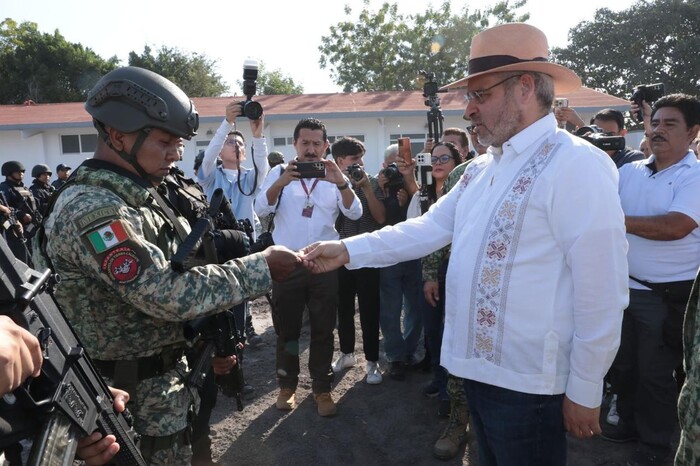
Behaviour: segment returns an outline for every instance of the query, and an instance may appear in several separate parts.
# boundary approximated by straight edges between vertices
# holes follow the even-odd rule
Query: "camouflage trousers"
[[[678,403],[679,422],[682,429],[678,448],[675,459],[675,466],[696,466],[700,464],[700,382],[691,372],[700,372],[699,368],[691,368],[687,378],[682,388]]]
[[[150,459],[146,458],[148,462],[149,466],[160,466],[183,465],[191,465],[192,453],[191,445],[185,445],[175,444],[170,448],[156,451],[151,455]]]
[[[448,373],[447,390],[450,401],[450,416],[456,415],[460,408],[463,407],[467,410],[467,402],[463,383],[463,379]]]

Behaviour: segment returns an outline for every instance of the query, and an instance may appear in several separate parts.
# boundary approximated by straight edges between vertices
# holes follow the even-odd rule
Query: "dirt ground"
[[[244,411],[236,411],[235,402],[220,395],[211,420],[213,439],[214,459],[228,465],[478,465],[474,436],[469,434],[469,443],[452,461],[440,461],[431,456],[432,447],[446,426],[447,420],[437,416],[438,400],[425,398],[420,391],[431,379],[430,373],[409,372],[405,381],[394,381],[386,375],[380,385],[369,385],[364,382],[365,362],[362,356],[360,322],[356,317],[356,346],[357,366],[337,375],[333,395],[338,407],[338,414],[331,418],[322,418],[317,414],[311,391],[311,381],[308,371],[308,324],[304,327],[300,343],[302,354],[300,382],[297,391],[297,408],[289,412],[278,411],[274,405],[277,394],[274,351],[275,337],[267,302],[262,298],[253,302],[252,309],[255,327],[264,340],[263,346],[246,350],[244,369],[246,381],[255,387],[255,391],[244,403]],[[569,466],[622,466],[634,449],[634,443],[616,444],[595,438],[584,441],[569,437]]]

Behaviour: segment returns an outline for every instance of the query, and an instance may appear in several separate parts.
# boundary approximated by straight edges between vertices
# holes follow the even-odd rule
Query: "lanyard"
[[[307,197],[307,201],[311,200],[310,199],[310,196],[315,188],[320,178],[316,178],[309,191],[306,185],[304,179],[300,179],[300,181],[305,192]]]

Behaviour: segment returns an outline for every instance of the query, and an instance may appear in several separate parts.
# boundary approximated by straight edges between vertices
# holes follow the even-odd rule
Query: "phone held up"
[[[557,108],[568,108],[569,104],[568,99],[566,98],[555,98],[554,103],[554,107]],[[566,126],[566,121],[559,121],[558,123],[558,127],[561,128],[565,128]]]
[[[315,161],[313,162],[295,162],[296,171],[300,174],[300,178],[325,178],[326,174],[325,165],[322,161]]]
[[[399,157],[408,165],[412,164],[411,143],[409,137],[403,137],[399,138],[398,137]]]

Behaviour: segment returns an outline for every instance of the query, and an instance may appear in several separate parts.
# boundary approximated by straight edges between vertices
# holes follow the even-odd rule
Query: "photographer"
[[[354,353],[355,339],[354,317],[355,313],[355,297],[358,302],[367,375],[366,381],[369,385],[382,383],[382,376],[378,366],[379,350],[379,268],[365,268],[351,271],[342,266],[338,272],[339,301],[338,306],[338,336],[341,354],[333,364],[333,371],[337,373],[356,364]],[[352,186],[362,205],[363,213],[361,219],[351,220],[341,213],[335,223],[341,239],[380,229],[386,218],[386,210],[382,201],[383,196],[375,177],[371,177],[363,170],[363,159],[365,148],[361,141],[350,137],[344,137],[335,141],[332,147],[332,155],[338,166],[351,181]]]
[[[612,109],[603,109],[596,114],[592,120],[592,125],[597,127],[607,136],[613,136],[624,137],[627,132],[624,126],[624,116],[620,111]],[[625,164],[645,158],[643,153],[629,147],[625,147],[619,150],[606,151],[618,169]],[[578,130],[586,125],[573,108],[569,107],[555,107],[554,111],[557,122],[565,122],[573,124]]]
[[[256,212],[261,218],[275,211],[273,237],[275,242],[296,251],[309,242],[339,238],[335,223],[340,213],[353,221],[362,217],[362,205],[348,181],[334,161],[324,159],[329,144],[325,125],[319,119],[307,118],[300,121],[295,128],[293,137],[296,159],[285,166],[281,165],[270,172],[255,202]],[[310,347],[309,368],[314,396],[320,417],[336,415],[336,406],[330,394],[333,377],[332,364],[338,293],[337,271],[316,275],[303,268],[297,268],[285,282],[273,281],[272,293],[274,326],[277,333],[276,367],[280,390],[276,403],[277,410],[292,410],[296,405],[295,393],[299,379],[299,340],[304,309],[308,307],[311,343]],[[302,178],[300,170],[306,167],[303,162],[312,162],[314,178]],[[321,174],[313,167],[322,167]]]
[[[406,366],[415,364],[415,354],[422,329],[419,306],[420,266],[419,261],[406,261],[380,269],[380,325],[384,341],[384,347],[389,367],[389,375],[392,379],[401,381],[405,379]],[[419,189],[415,175],[415,161],[407,165],[399,156],[398,143],[386,147],[383,167],[378,176],[378,183],[384,194],[384,203],[386,211],[386,225],[393,225],[405,221],[409,200]],[[404,312],[403,327],[401,316],[402,308]]]
[[[248,169],[242,166],[242,162],[246,160],[247,156],[244,136],[235,129],[236,118],[243,115],[243,109],[240,102],[230,102],[226,107],[226,117],[217,130],[205,151],[202,163],[197,174],[199,182],[210,200],[215,189],[221,188],[229,201],[237,219],[246,219],[255,227],[252,240],[256,240],[259,221],[253,210],[253,202],[270,168],[267,160],[268,152],[266,141],[263,135],[264,115],[256,119],[248,119],[253,136],[252,149],[254,169]],[[248,344],[252,347],[262,345],[262,339],[255,331],[249,311],[249,303],[245,302],[235,306],[234,313],[238,328],[244,328]],[[219,157],[222,164],[217,165]]]

